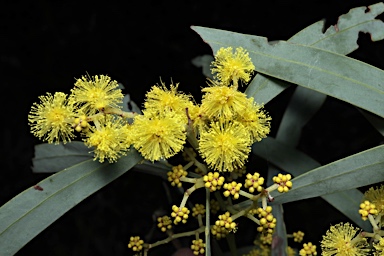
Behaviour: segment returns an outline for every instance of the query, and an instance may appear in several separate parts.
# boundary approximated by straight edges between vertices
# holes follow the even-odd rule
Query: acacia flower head
[[[60,140],[65,143],[74,137],[72,123],[75,117],[75,109],[73,105],[68,102],[67,95],[61,92],[56,92],[53,96],[49,93],[39,97],[41,104],[34,103],[28,116],[29,124],[31,127],[31,132],[37,137],[49,143],[53,143],[58,144]]]
[[[172,211],[171,215],[174,219],[174,224],[176,225],[181,222],[185,224],[187,222],[188,216],[190,212],[190,210],[185,207],[180,208],[175,205],[172,206]]]
[[[384,214],[384,185],[379,186],[381,187],[375,187],[377,188],[372,187],[367,191],[364,194],[364,200],[368,200],[371,203],[375,205],[378,212],[378,214]]]
[[[237,86],[239,80],[246,83],[250,81],[251,76],[255,69],[248,52],[241,47],[236,48],[234,53],[232,47],[223,48],[222,46],[217,52],[215,56],[215,60],[211,63],[212,67],[211,71],[220,82],[225,85],[229,85],[232,81],[235,86]]]
[[[123,97],[124,97],[120,89],[118,89],[118,83],[110,78],[109,76],[100,75],[100,76],[97,75],[92,77],[88,76],[84,76],[76,81],[75,86],[71,91],[71,100],[75,105],[80,107],[83,111],[89,115],[95,114],[97,111],[101,111],[107,107],[114,108],[120,108]]]
[[[232,87],[212,84],[214,85],[209,86],[202,89],[203,95],[201,105],[201,110],[209,119],[216,118],[221,118],[225,120],[230,120],[235,118],[239,114],[244,112],[249,105],[248,100],[245,94],[239,91]]]
[[[205,206],[202,204],[195,204],[193,208],[192,209],[192,216],[196,217],[196,216],[200,215],[204,216],[206,209],[205,211]]]
[[[145,114],[136,116],[132,125],[133,145],[142,155],[146,159],[152,161],[156,161],[162,158],[169,158],[182,150],[186,141],[185,125],[184,124],[178,115],[173,115],[151,116],[149,117]]]
[[[171,183],[171,185],[174,186],[181,187],[182,185],[181,181],[180,180],[181,177],[186,177],[188,173],[186,170],[184,170],[182,165],[177,165],[179,166],[173,166],[171,171],[167,173],[169,183],[170,181]]]
[[[359,230],[358,228],[354,228],[351,224],[347,223],[340,223],[331,227],[326,233],[321,242],[322,256],[333,256],[331,255],[339,256],[360,256],[369,255],[368,243],[367,243],[366,239],[362,237],[358,234]]]
[[[129,129],[130,131],[129,125],[120,117],[106,116],[106,117],[97,121],[97,125],[95,127],[91,127],[89,131],[86,135],[88,137],[84,141],[86,146],[94,148],[95,160],[98,159],[102,163],[106,158],[110,162],[116,162],[118,158],[126,154],[131,144]]]
[[[204,131],[200,134],[199,143],[199,151],[209,167],[219,171],[232,171],[238,168],[242,168],[248,157],[250,150],[251,141],[250,140],[249,135],[244,126],[237,122],[213,122],[210,129],[208,131]]]
[[[268,135],[270,131],[271,123],[271,118],[264,110],[262,105],[255,103],[253,97],[247,99],[247,107],[241,112],[237,119],[248,131],[250,135],[253,142],[260,141]]]
[[[359,214],[361,215],[363,220],[367,220],[369,214],[373,215],[377,215],[378,211],[376,208],[376,206],[367,200],[366,200],[360,204]]]
[[[190,99],[190,97],[178,91],[178,84],[171,84],[169,90],[163,82],[161,82],[161,85],[156,85],[152,87],[150,91],[146,95],[146,100],[144,106],[147,112],[150,112],[155,115],[160,112],[169,111],[178,114],[182,116],[187,120],[186,109],[191,107],[193,104]]]

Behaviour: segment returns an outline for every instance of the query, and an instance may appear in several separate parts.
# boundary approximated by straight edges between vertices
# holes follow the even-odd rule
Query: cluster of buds
[[[141,240],[139,236],[133,236],[135,237],[130,237],[130,242],[128,244],[128,248],[132,249],[135,252],[141,251],[143,248],[143,246],[142,246],[144,242],[145,241]]]
[[[75,118],[73,121],[72,127],[78,132],[83,132],[87,131],[90,126],[90,125],[87,120],[87,118],[84,114],[83,116]]]
[[[242,185],[241,183],[238,183],[234,181],[230,182],[232,183],[228,183],[224,184],[223,188],[227,190],[223,192],[224,196],[227,197],[231,195],[233,195],[234,199],[238,199],[239,197],[239,192]]]
[[[184,224],[186,223],[188,218],[188,214],[191,212],[185,207],[180,208],[175,205],[173,205],[172,208],[173,212],[171,214],[172,217],[176,219],[174,219],[174,224],[176,225],[180,222],[184,223]]]
[[[364,201],[364,202],[360,204],[359,214],[361,215],[363,220],[367,220],[369,214],[373,215],[377,215],[378,213],[378,212],[375,205],[371,203],[367,200]]]
[[[181,181],[180,180],[181,177],[186,177],[188,173],[188,172],[184,170],[182,165],[177,165],[179,166],[173,166],[171,171],[167,173],[169,183],[170,181],[171,183],[171,185],[174,186],[181,187],[182,185]]]
[[[219,240],[220,239],[226,237],[226,236],[229,232],[229,230],[224,227],[214,224],[211,228],[211,232],[214,237]]]
[[[310,241],[309,243],[305,243],[303,244],[303,248],[299,251],[299,255],[302,256],[313,256],[317,255],[316,248],[315,244],[314,246]]]
[[[210,209],[212,213],[212,214],[216,214],[220,209],[220,205],[218,201],[214,199],[211,199],[210,202]]]
[[[304,234],[302,231],[296,231],[298,232],[293,232],[292,236],[293,236],[294,241],[299,243],[303,240]]]
[[[279,186],[277,190],[281,193],[286,192],[287,192],[292,188],[291,175],[289,174],[284,175],[280,173],[278,176],[274,176],[273,179],[274,183],[278,184]]]
[[[200,215],[204,216],[205,212],[205,206],[201,204],[195,204],[195,205],[192,209],[192,216],[195,217],[200,214]]]
[[[272,243],[273,237],[271,233],[261,233],[260,240],[262,244],[267,244],[271,245]]]
[[[168,216],[162,216],[164,217],[159,217],[157,218],[158,224],[157,226],[160,228],[162,232],[166,232],[164,231],[168,230],[172,228],[172,222],[170,217]]]
[[[235,230],[237,225],[232,219],[229,212],[227,212],[217,217],[220,219],[215,222],[215,225],[226,228],[229,231],[233,231]]]
[[[205,251],[205,244],[202,239],[197,239],[199,240],[193,240],[192,242],[191,249],[193,250],[193,254],[195,255],[199,255],[204,253]]]
[[[205,187],[210,189],[211,192],[213,192],[220,189],[223,184],[225,180],[223,176],[220,176],[219,172],[213,172],[215,173],[209,172],[208,174],[203,176],[203,179],[205,183]]]
[[[260,174],[256,172],[253,175],[249,173],[249,174],[246,175],[245,186],[245,188],[248,188],[250,193],[253,193],[256,189],[256,191],[260,192],[264,189],[263,188],[262,186],[264,182],[264,178],[259,176],[261,175]]]
[[[274,231],[275,226],[276,228],[276,218],[273,217],[272,212],[272,208],[271,206],[267,206],[265,210],[262,208],[258,208],[257,211],[259,215],[260,226],[256,229],[260,232],[264,232],[272,234]]]

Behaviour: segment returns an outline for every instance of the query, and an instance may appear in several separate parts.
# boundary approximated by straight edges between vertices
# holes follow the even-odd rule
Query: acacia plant
[[[384,186],[376,185],[384,181],[384,145],[380,145],[325,165],[319,163],[296,148],[304,125],[321,107],[327,97],[333,97],[359,109],[364,117],[384,136],[384,71],[346,56],[357,48],[358,33],[362,31],[370,34],[373,41],[384,40],[384,23],[374,18],[384,11],[384,3],[379,3],[368,7],[355,8],[340,17],[337,24],[322,32],[324,22],[320,21],[302,30],[287,41],[269,43],[267,38],[202,27],[191,27],[213,49],[214,57],[205,66],[213,74],[202,89],[202,100],[198,104],[190,94],[179,91],[177,83],[167,84],[161,81],[148,91],[143,108],[138,108],[128,95],[123,95],[119,83],[106,75],[84,76],[78,79],[69,93],[58,92],[45,94],[32,106],[28,119],[33,134],[47,143],[35,146],[34,172],[50,171],[56,173],[21,193],[0,208],[0,248],[2,255],[12,255],[53,222],[78,203],[134,167],[169,181],[170,185],[183,191],[183,200],[174,203],[167,215],[157,217],[158,232],[166,233],[166,239],[151,243],[144,241],[137,233],[127,240],[128,249],[139,255],[150,255],[151,249],[181,237],[191,237],[191,250],[194,255],[213,255],[212,243],[226,237],[231,255],[238,255],[233,237],[242,232],[237,225],[238,218],[249,218],[259,233],[252,248],[238,251],[248,255],[351,255],[384,255],[384,233],[382,229],[384,210]],[[313,197],[321,197],[349,218],[353,223],[341,223],[331,226],[321,241],[309,241],[296,248],[288,247],[288,239],[301,243],[305,234],[299,231],[286,235],[283,211],[283,204]],[[268,114],[265,104],[289,87],[296,85],[295,89],[274,137],[269,136],[273,117]],[[245,166],[251,153],[270,161],[268,173],[264,178],[255,167]],[[197,189],[206,191],[200,201],[192,203],[188,197]],[[194,221],[196,228],[177,233],[172,228]],[[167,160],[178,155],[184,156],[177,165],[171,165]],[[369,185],[373,186],[364,193],[358,189]],[[170,190],[179,194],[177,189]]]

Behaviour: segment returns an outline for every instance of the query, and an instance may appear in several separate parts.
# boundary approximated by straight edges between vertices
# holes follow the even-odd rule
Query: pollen
[[[223,85],[229,85],[232,81],[236,88],[239,81],[246,83],[250,81],[252,73],[254,72],[255,68],[247,51],[241,47],[236,48],[234,53],[232,47],[223,48],[222,46],[217,52],[215,56],[215,60],[211,63],[212,69],[211,68],[212,74],[215,74],[215,78],[219,80]]]
[[[211,123],[211,128],[207,131],[201,133],[199,141],[199,149],[200,153],[210,167],[218,171],[227,171],[231,172],[235,169],[242,168],[248,157],[250,150],[251,141],[250,140],[249,135],[243,125],[237,122],[229,122],[223,123],[219,122]]]
[[[31,133],[40,139],[49,143],[53,143],[58,144],[61,140],[64,144],[74,138],[74,131],[72,124],[75,117],[75,110],[74,105],[70,104],[65,93],[60,92],[56,92],[53,96],[49,93],[39,97],[41,104],[34,103],[28,116],[29,124],[31,127]]]
[[[118,89],[118,83],[107,76],[102,75],[98,76],[97,75],[92,77],[88,76],[84,76],[76,81],[75,86],[71,91],[71,95],[70,98],[72,102],[88,115],[91,115],[103,110],[108,107],[113,108],[121,108],[121,104],[123,97],[123,95],[120,89]]]

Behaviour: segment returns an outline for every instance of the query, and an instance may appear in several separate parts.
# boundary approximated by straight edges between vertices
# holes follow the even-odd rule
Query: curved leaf
[[[370,33],[372,41],[378,41],[384,39],[384,23],[380,20],[376,20],[375,17],[384,12],[384,3],[378,3],[368,7],[368,12],[366,7],[360,7],[351,9],[347,14],[340,16],[337,24],[328,28],[325,33],[322,32],[324,25],[324,21],[320,21],[313,24],[304,29],[293,36],[288,41],[293,43],[312,46],[341,54],[346,55],[358,48],[357,39],[360,32]],[[264,103],[268,102],[291,85],[289,83],[260,74],[258,74],[250,83],[245,92],[249,97],[253,97],[256,102]]]
[[[36,173],[52,173],[57,172],[74,165],[79,163],[93,158],[93,155],[89,153],[90,149],[82,142],[77,141],[73,141],[65,144],[61,143],[57,145],[53,144],[43,143],[35,146],[35,155],[33,159],[32,158],[33,164],[32,170]]]
[[[329,95],[367,110],[380,116],[384,117],[384,86],[381,81],[384,81],[384,71],[362,62],[348,57],[313,47],[289,43],[282,41],[272,45],[268,43],[266,38],[207,28],[199,27],[193,27],[212,48],[215,52],[221,48],[230,46],[237,47],[242,47],[248,50],[257,71],[261,73],[293,83]]]
[[[281,169],[290,173],[295,177],[299,176],[308,171],[322,166],[316,161],[305,154],[283,143],[270,137],[267,137],[260,142],[253,145],[253,153],[261,157],[266,159],[273,164],[280,167]],[[320,195],[322,198],[362,228],[367,231],[371,230],[372,228],[368,223],[363,221],[357,211],[353,210],[359,208],[363,195],[358,189],[351,189],[327,195]],[[290,200],[293,201],[299,200],[302,198]],[[294,182],[294,188],[296,185]]]
[[[280,194],[272,192],[275,199],[274,203],[283,203],[320,196],[332,194],[337,192],[381,182],[384,181],[384,157],[384,145],[376,147],[325,165],[310,171],[296,177],[292,180],[293,184],[293,188],[288,193]]]
[[[323,104],[327,96],[312,90],[307,89],[303,87],[296,87],[294,94],[292,96],[281,121],[276,135],[276,139],[282,141],[286,144],[295,147],[298,143],[301,135],[301,131],[304,126],[320,108]]]
[[[28,242],[38,234],[70,209],[92,194],[100,189],[126,172],[143,159],[135,150],[131,150],[127,156],[123,157],[117,162],[112,164],[106,163],[101,164],[95,161],[89,160],[63,170],[49,177],[42,181],[37,185],[24,191],[8,202],[0,208],[0,244],[1,252],[5,255],[13,255]]]

